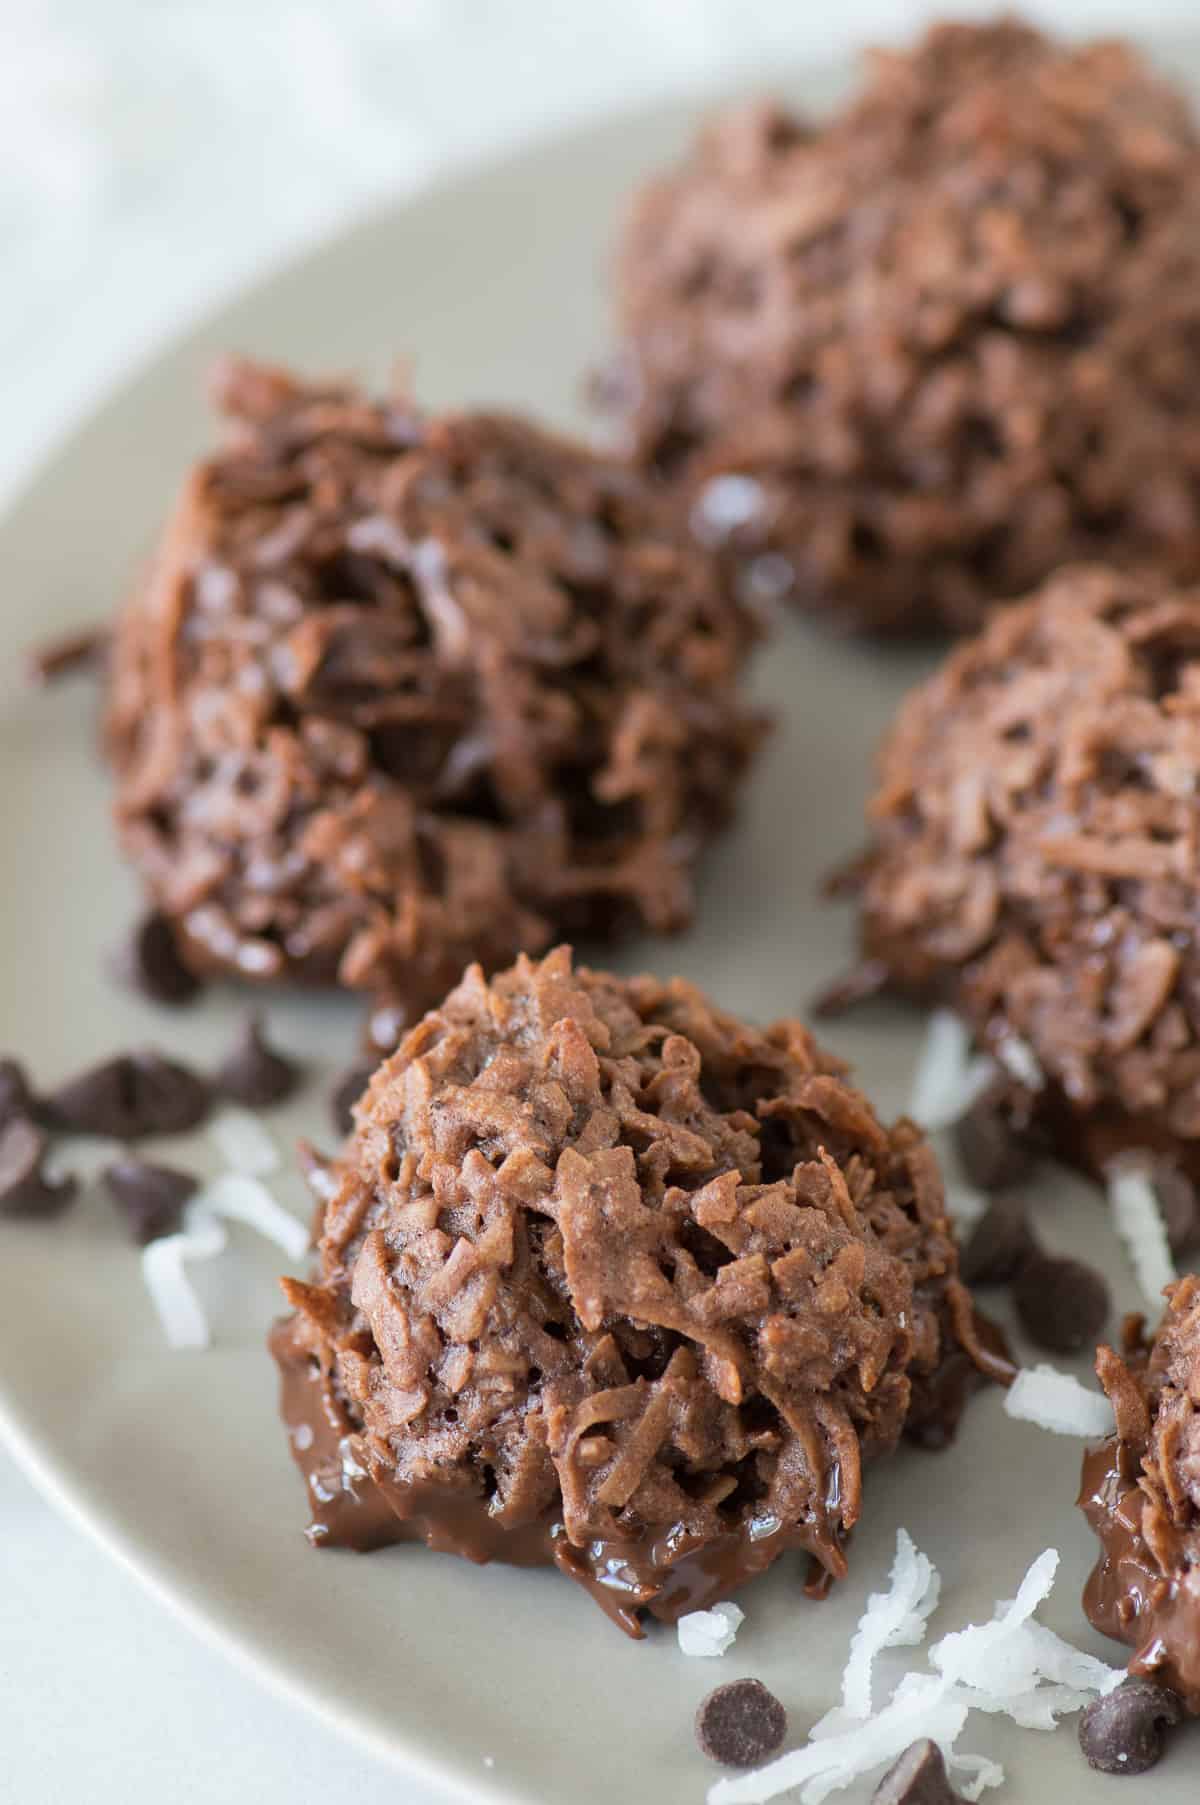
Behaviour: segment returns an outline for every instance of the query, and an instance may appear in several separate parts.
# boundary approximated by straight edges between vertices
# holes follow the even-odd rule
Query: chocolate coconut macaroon
[[[229,429],[222,449],[187,478],[148,578],[124,609],[115,634],[108,726],[119,834],[183,962],[195,974],[338,983],[370,993],[382,1042],[444,993],[473,957],[492,968],[564,931],[597,941],[637,928],[672,932],[691,918],[693,869],[702,846],[725,821],[761,728],[737,690],[751,625],[723,593],[712,557],[690,541],[674,504],[628,467],[505,415],[422,416],[403,395],[371,400],[348,386],[308,384],[275,369],[231,363],[216,384]]]
[[[993,601],[1023,593],[1071,558],[1158,566],[1200,576],[1200,138],[1185,99],[1120,43],[1067,46],[1011,20],[985,25],[940,25],[909,51],[874,55],[861,91],[825,124],[764,104],[717,117],[680,166],[651,182],[633,204],[616,269],[620,352],[600,389],[630,451],[686,488],[700,537],[730,547],[752,592],[787,593],[840,626],[890,632],[976,627]]]
[[[933,677],[907,697],[883,746],[869,815],[870,845],[860,874],[861,940],[866,959],[897,991],[949,1005],[965,1017],[977,1042],[1020,1079],[1024,1124],[1070,1161],[1103,1176],[1119,1154],[1200,1178],[1200,962],[1195,939],[1200,893],[1200,591],[1083,566],[1062,572],[1032,597],[999,612],[983,634],[957,648]]]
[[[948,1438],[973,1376],[1012,1372],[980,1339],[963,1284],[933,1151],[909,1122],[888,1128],[800,1024],[785,1020],[762,1032],[723,1013],[692,985],[576,969],[565,947],[536,964],[523,957],[489,985],[477,966],[375,1073],[326,1195],[316,1279],[282,1281],[295,1312],[273,1335],[291,1447],[307,1481],[315,1545],[369,1547],[412,1539],[477,1560],[556,1565],[634,1637],[645,1614],[667,1621],[722,1598],[789,1549],[808,1554],[817,1591],[846,1571],[845,1541],[861,1510],[864,1469],[908,1433],[929,1444]]]
[[[1102,1546],[1084,1595],[1085,1610],[1094,1627],[1133,1648],[1130,1675],[1162,1686],[1170,1706],[1200,1715],[1200,1279],[1193,1274],[1170,1287],[1165,1315],[1151,1338],[1144,1335],[1140,1317],[1129,1322],[1123,1358],[1105,1346],[1097,1357],[1097,1373],[1115,1409],[1116,1434],[1085,1457],[1079,1503]]]

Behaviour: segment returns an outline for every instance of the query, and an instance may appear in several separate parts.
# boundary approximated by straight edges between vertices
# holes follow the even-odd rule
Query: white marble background
[[[865,38],[909,32],[934,11],[986,16],[1000,5],[956,0],[934,8],[908,0],[548,0],[0,0],[0,490],[28,479],[40,452],[132,363],[254,273],[378,198],[411,189],[448,164],[658,93],[731,81]],[[343,1798],[366,1805],[433,1805],[426,1795],[255,1688],[196,1642],[46,1506],[0,1456],[0,1805],[308,1805]],[[1025,10],[1070,29],[1199,22],[1198,0],[1040,0]]]

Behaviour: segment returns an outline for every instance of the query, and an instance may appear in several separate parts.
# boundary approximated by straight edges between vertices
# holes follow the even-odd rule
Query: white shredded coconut
[[[1072,1376],[1046,1363],[1031,1367],[1022,1369],[1005,1394],[1003,1407],[1007,1415],[1018,1420],[1030,1421],[1049,1431],[1091,1439],[1110,1434],[1114,1425],[1112,1407],[1104,1395],[1084,1386]]]
[[[907,1531],[899,1529],[888,1592],[872,1594],[852,1640],[843,1680],[841,1715],[848,1720],[869,1718],[872,1708],[871,1690],[873,1662],[880,1651],[891,1646],[914,1646],[923,1641],[928,1618],[937,1605],[940,1589],[940,1576],[927,1557],[918,1551]]]
[[[1156,1310],[1161,1308],[1163,1288],[1178,1277],[1148,1168],[1135,1156],[1127,1155],[1109,1165],[1106,1174],[1108,1195],[1114,1228],[1125,1246],[1144,1297]]]
[[[684,1655],[700,1658],[713,1658],[721,1656],[732,1646],[745,1614],[737,1605],[730,1602],[719,1602],[709,1610],[689,1613],[680,1618],[677,1625],[679,1645]]]
[[[946,1188],[946,1207],[954,1222],[963,1228],[972,1228],[986,1212],[989,1202],[983,1194],[971,1187],[959,1184],[948,1184]]]
[[[963,1800],[977,1801],[985,1789],[1002,1784],[1005,1770],[986,1757],[958,1751],[955,1746],[971,1709],[1005,1713],[1027,1727],[1051,1730],[1062,1713],[1077,1709],[1121,1682],[1124,1672],[1080,1652],[1034,1620],[1034,1612],[1049,1594],[1059,1562],[1057,1550],[1047,1550],[1032,1564],[1013,1601],[998,1603],[992,1621],[946,1635],[930,1651],[931,1673],[908,1672],[879,1713],[870,1716],[870,1663],[881,1648],[901,1641],[920,1642],[937,1599],[938,1575],[904,1531],[899,1532],[889,1591],[871,1596],[851,1646],[843,1684],[843,1703],[814,1726],[808,1743],[751,1773],[721,1779],[708,1790],[708,1805],[761,1805],[799,1787],[799,1805],[820,1805],[830,1794],[895,1761],[913,1741],[927,1737],[939,1743]]]
[[[210,1334],[206,1315],[184,1271],[185,1262],[215,1258],[225,1248],[227,1237],[223,1226],[197,1197],[186,1208],[180,1232],[151,1241],[142,1251],[142,1275],[169,1346],[174,1349],[203,1348],[209,1346]]]
[[[240,1221],[256,1230],[294,1261],[301,1260],[310,1247],[310,1235],[308,1227],[278,1203],[260,1179],[236,1170],[222,1175],[205,1186],[195,1200],[215,1216]]]
[[[210,1136],[222,1157],[234,1171],[257,1177],[265,1177],[276,1171],[281,1163],[278,1149],[273,1138],[256,1116],[244,1109],[226,1108],[214,1117],[210,1129]]]
[[[1022,1037],[1013,1033],[1007,1033],[996,1043],[996,1058],[1013,1079],[1031,1091],[1040,1091],[1044,1086],[1045,1080],[1043,1071],[1032,1046]]]
[[[725,474],[711,479],[701,491],[694,510],[694,525],[700,537],[720,540],[738,528],[755,520],[761,513],[764,501],[764,490],[754,478],[737,474]]]
[[[966,1024],[953,1012],[941,1008],[932,1013],[914,1078],[908,1113],[915,1122],[930,1131],[950,1126],[966,1112],[994,1079],[999,1068],[988,1055],[971,1055],[971,1038]]]

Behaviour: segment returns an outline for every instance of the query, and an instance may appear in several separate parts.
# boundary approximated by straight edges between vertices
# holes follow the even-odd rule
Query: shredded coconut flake
[[[215,1216],[239,1221],[253,1228],[277,1246],[293,1261],[302,1259],[311,1245],[308,1227],[277,1202],[260,1179],[243,1172],[230,1172],[207,1184],[198,1195],[197,1202]]]
[[[1005,1034],[996,1044],[996,1058],[1012,1078],[1028,1090],[1039,1091],[1044,1087],[1045,1080],[1043,1071],[1032,1046],[1022,1037],[1011,1032]]]
[[[1126,1248],[1145,1299],[1155,1309],[1161,1307],[1163,1288],[1177,1278],[1165,1227],[1147,1166],[1135,1157],[1127,1156],[1111,1164],[1106,1174],[1108,1194],[1114,1228]]]
[[[223,1251],[227,1240],[225,1228],[197,1197],[188,1205],[180,1232],[152,1241],[142,1252],[142,1275],[169,1346],[174,1349],[205,1348],[210,1344],[208,1320],[183,1268],[188,1261],[213,1259]]]
[[[1003,1408],[1011,1418],[1032,1422],[1049,1431],[1091,1439],[1111,1433],[1114,1425],[1112,1407],[1105,1396],[1080,1384],[1074,1377],[1045,1363],[1021,1371],[1005,1395]]]
[[[1004,1780],[1004,1770],[989,1758],[955,1750],[971,1709],[1004,1713],[1030,1728],[1053,1730],[1058,1717],[1119,1684],[1125,1673],[1078,1651],[1035,1620],[1034,1613],[1050,1592],[1059,1561],[1057,1550],[1047,1549],[1031,1566],[1013,1600],[997,1604],[993,1620],[947,1635],[929,1651],[934,1673],[909,1672],[896,1687],[888,1704],[874,1716],[869,1715],[870,1663],[882,1647],[921,1640],[938,1595],[937,1572],[901,1530],[888,1592],[871,1596],[852,1643],[843,1684],[843,1704],[815,1725],[805,1746],[785,1754],[758,1771],[719,1780],[708,1792],[709,1805],[761,1805],[798,1787],[800,1805],[818,1805],[832,1793],[894,1761],[913,1741],[927,1737],[939,1743],[963,1800],[973,1801]]]
[[[764,493],[760,484],[751,477],[737,474],[728,474],[712,478],[701,491],[694,512],[694,525],[701,538],[721,540],[740,527],[748,524],[760,517],[764,502]]]
[[[946,1188],[946,1207],[954,1222],[962,1228],[970,1228],[982,1218],[988,1207],[987,1199],[972,1187],[950,1183]]]
[[[850,1654],[844,1671],[841,1714],[831,1713],[824,1723],[840,1715],[847,1720],[866,1719],[871,1715],[872,1670],[877,1653],[890,1646],[914,1646],[923,1641],[928,1618],[936,1607],[940,1591],[940,1576],[927,1557],[918,1551],[907,1531],[899,1530],[888,1592],[872,1594],[851,1643]]]
[[[971,1041],[967,1025],[950,1010],[937,1010],[930,1016],[925,1040],[916,1070],[908,1113],[920,1125],[930,1131],[949,1127],[964,1114],[994,1079],[998,1071],[995,1061],[986,1055],[971,1056]]]
[[[257,1177],[267,1176],[279,1169],[280,1157],[275,1141],[260,1121],[249,1111],[231,1108],[221,1111],[211,1123],[210,1136],[222,1157],[235,1172]]]
[[[708,1610],[689,1613],[680,1618],[677,1625],[679,1645],[685,1655],[700,1658],[713,1658],[721,1656],[732,1646],[745,1614],[737,1605],[729,1602],[720,1602]]]

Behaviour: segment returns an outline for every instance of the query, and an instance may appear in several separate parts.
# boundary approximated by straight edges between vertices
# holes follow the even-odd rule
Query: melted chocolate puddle
[[[1135,1480],[1139,1462],[1125,1454],[1114,1436],[1084,1457],[1079,1505],[1101,1544],[1101,1555],[1086,1584],[1083,1601],[1086,1616],[1097,1630],[1136,1649],[1128,1670],[1167,1685],[1177,1692],[1191,1713],[1200,1715],[1200,1567],[1189,1565],[1185,1531],[1167,1530],[1160,1554],[1153,1553],[1142,1532],[1143,1509],[1148,1502]]]
[[[432,1550],[455,1554],[482,1564],[495,1559],[519,1566],[553,1566],[583,1587],[618,1626],[635,1639],[643,1637],[642,1612],[667,1623],[726,1597],[785,1550],[799,1549],[812,1557],[817,1568],[806,1590],[824,1596],[829,1580],[845,1573],[841,1542],[823,1521],[740,1529],[698,1545],[679,1528],[634,1541],[597,1540],[579,1548],[568,1542],[563,1525],[552,1516],[510,1528],[499,1521],[482,1498],[466,1490],[398,1482],[367,1470],[354,1424],[309,1355],[296,1345],[290,1320],[276,1323],[269,1342],[281,1373],[281,1410],[293,1456],[304,1478],[313,1519],[307,1533],[314,1547],[349,1548],[363,1553],[400,1542],[421,1541]]]

